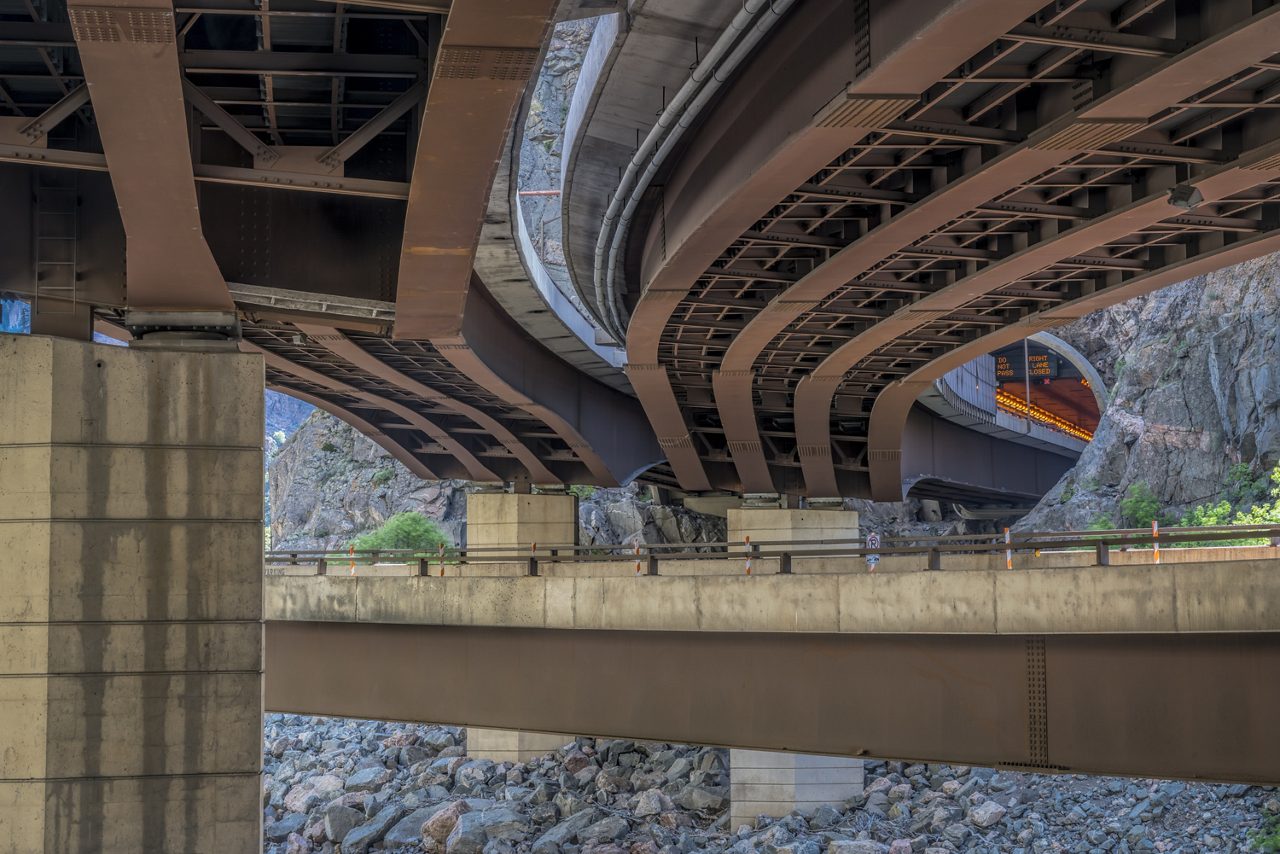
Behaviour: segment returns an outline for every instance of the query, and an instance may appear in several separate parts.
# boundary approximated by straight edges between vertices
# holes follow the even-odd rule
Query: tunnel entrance
[[[1087,442],[1091,440],[1102,415],[1094,382],[1070,359],[1056,349],[1038,341],[1028,340],[992,352],[996,381],[996,405],[1000,410]]]

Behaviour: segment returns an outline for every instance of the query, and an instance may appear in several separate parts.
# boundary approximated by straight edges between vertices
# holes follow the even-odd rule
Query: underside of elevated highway
[[[774,553],[773,578],[750,564],[761,542],[860,538],[846,499],[946,498],[996,517],[1042,498],[1080,456],[1107,403],[1097,370],[1048,331],[1134,297],[1280,248],[1280,0],[0,0],[0,298],[30,307],[30,335],[0,334],[0,736],[0,852],[250,851],[262,841],[262,688],[269,709],[866,756],[890,756],[1014,767],[1280,783],[1280,620],[1270,565],[1181,571],[1089,566],[1038,623],[1051,573],[1014,573],[1012,551],[996,569],[937,573],[941,545],[910,579],[843,570],[817,582]],[[344,420],[422,480],[466,479],[494,512],[470,528],[523,555],[514,577],[395,579],[392,605],[474,616],[484,587],[510,620],[369,620],[363,579],[285,579],[294,601],[352,610],[344,619],[264,610],[263,550],[263,388],[289,393]],[[576,547],[576,485],[617,486],[641,479],[681,499],[723,500],[776,515],[719,543],[735,577],[712,595],[686,579],[576,578],[571,616],[550,615],[555,573],[539,576],[537,543]],[[591,33],[553,140],[528,133],[555,26],[590,21]],[[527,142],[559,154],[552,184],[532,191],[558,200],[559,245],[534,240],[521,208]],[[1064,632],[1051,627],[1117,578],[1140,621]],[[935,608],[940,624],[888,628],[904,602]],[[786,630],[752,623],[791,601]],[[521,623],[540,601],[544,623]]]

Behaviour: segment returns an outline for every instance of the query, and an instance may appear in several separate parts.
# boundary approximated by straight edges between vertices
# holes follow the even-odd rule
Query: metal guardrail
[[[1221,526],[1124,529],[1102,531],[1001,534],[884,537],[878,547],[868,547],[864,538],[802,540],[647,544],[533,545],[517,552],[508,547],[440,548],[434,551],[403,549],[367,550],[275,550],[266,552],[266,567],[315,566],[318,575],[326,575],[330,567],[387,564],[416,565],[418,575],[427,576],[434,564],[443,575],[444,566],[503,563],[524,563],[529,575],[538,576],[540,563],[635,562],[638,574],[659,575],[659,560],[720,560],[729,557],[744,559],[749,574],[752,559],[778,559],[778,573],[791,575],[794,558],[891,556],[926,555],[928,571],[941,571],[943,556],[963,554],[1015,554],[1092,549],[1097,566],[1110,566],[1112,549],[1128,550],[1135,546],[1151,546],[1158,563],[1160,545],[1173,547],[1242,540],[1266,540],[1271,547],[1280,547],[1280,525]]]

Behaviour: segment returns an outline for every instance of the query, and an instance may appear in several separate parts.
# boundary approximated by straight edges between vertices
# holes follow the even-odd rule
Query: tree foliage
[[[393,515],[379,528],[354,539],[351,544],[355,549],[363,551],[378,550],[407,549],[423,551],[434,551],[441,545],[449,545],[449,539],[434,521],[415,511],[408,511]]]

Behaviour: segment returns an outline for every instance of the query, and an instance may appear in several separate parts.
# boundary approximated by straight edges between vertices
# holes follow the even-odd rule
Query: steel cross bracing
[[[1079,301],[1108,291],[1118,295],[1157,274],[1234,245],[1259,241],[1278,225],[1274,109],[1280,102],[1280,11],[1272,4],[1206,4],[1144,3],[1140,15],[1134,5],[1083,0],[1051,4],[1010,29],[913,97],[853,123],[847,146],[787,192],[718,252],[681,295],[656,261],[632,327],[634,346],[646,299],[671,305],[657,341],[657,362],[683,412],[692,453],[672,460],[681,483],[744,489],[832,496],[866,491],[870,470],[881,467],[876,496],[890,501],[901,496],[901,429],[909,403],[899,406],[883,441],[867,452],[873,405],[887,387],[911,377],[915,394],[943,371],[927,367],[959,348],[972,357],[1003,342],[1012,324],[1023,334],[1080,316]],[[1167,189],[1182,183],[1203,184],[1207,202],[1188,212],[1167,204]],[[680,432],[657,418],[660,437]],[[645,364],[645,351],[633,346],[630,359]],[[1118,219],[1113,213],[1132,205],[1142,210]],[[924,58],[931,47],[924,38],[913,48]]]

